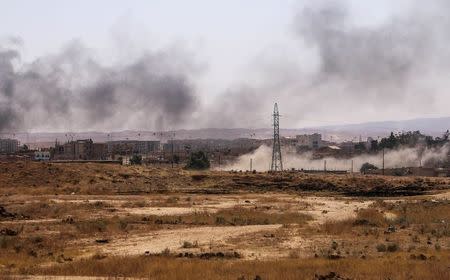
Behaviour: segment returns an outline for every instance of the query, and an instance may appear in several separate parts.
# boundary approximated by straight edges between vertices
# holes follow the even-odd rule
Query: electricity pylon
[[[279,132],[279,113],[277,104],[276,102],[274,106],[273,119],[274,132],[273,135],[273,151],[272,156],[271,171],[282,171],[283,169],[282,159],[281,152],[281,148]]]

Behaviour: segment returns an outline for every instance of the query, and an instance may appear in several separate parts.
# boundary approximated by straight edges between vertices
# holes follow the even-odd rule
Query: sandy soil
[[[187,228],[158,230],[145,233],[132,233],[124,237],[111,237],[110,242],[106,244],[95,244],[95,238],[84,239],[73,242],[72,246],[83,248],[84,256],[90,255],[100,252],[113,255],[140,255],[147,253],[160,253],[167,248],[172,252],[207,252],[211,250],[221,251],[234,250],[238,251],[244,259],[270,259],[287,257],[290,251],[295,250],[300,257],[311,257],[314,248],[320,245],[329,243],[329,237],[323,236],[308,237],[303,235],[299,235],[287,228],[282,228],[282,225],[254,225],[250,226],[193,227]],[[129,200],[106,196],[99,196],[88,198],[82,196],[48,197],[52,202],[77,204],[101,202],[117,208],[114,213],[91,213],[90,218],[115,215],[123,216],[132,215],[186,215],[196,212],[216,212],[222,209],[229,209],[237,206],[241,207],[258,208],[264,211],[282,212],[284,211],[306,213],[312,216],[313,220],[309,222],[309,226],[317,226],[329,220],[341,220],[354,217],[356,209],[367,208],[373,201],[369,200],[362,201],[355,199],[343,197],[302,196],[294,195],[279,195],[275,197],[271,194],[248,194],[244,196],[226,195],[210,195],[204,198],[198,198],[189,205],[158,207],[121,207],[126,201],[143,201],[151,205],[152,204],[168,198],[164,196],[134,196]],[[2,223],[45,223],[61,221],[56,219],[43,219],[39,220],[7,221]],[[181,248],[184,241],[198,244],[198,248],[189,249]],[[277,236],[284,235],[282,239],[273,240],[264,236]],[[180,201],[184,202],[187,197],[179,196]]]
[[[0,221],[0,225],[12,225],[29,224],[33,224],[52,223],[59,222],[62,220],[58,219],[31,219],[27,220],[13,220],[7,221],[9,220],[4,221]]]
[[[300,212],[312,215],[314,219],[311,223],[314,224],[322,224],[328,221],[332,221],[343,220],[355,217],[356,215],[355,210],[366,208],[374,202],[370,200],[360,201],[354,200],[350,200],[346,198],[320,197],[314,197],[310,197],[304,198],[300,201],[308,203],[310,205],[311,205],[310,209],[304,210]]]
[[[445,192],[436,193],[438,194],[429,195],[429,197],[431,197],[435,199],[443,199],[450,200],[450,191],[443,191]]]
[[[85,248],[85,254],[101,251],[106,254],[119,255],[140,255],[146,253],[159,253],[168,248],[172,252],[183,252],[187,251],[182,246],[184,241],[199,243],[197,249],[189,249],[195,251],[222,250],[238,250],[245,259],[266,259],[282,257],[286,257],[291,249],[298,250],[298,254],[302,256],[310,256],[314,246],[320,243],[329,242],[329,237],[321,237],[309,238],[290,233],[289,229],[284,229],[285,239],[279,245],[269,244],[264,245],[264,238],[256,233],[262,232],[266,235],[272,235],[283,226],[280,225],[254,225],[248,226],[196,227],[153,231],[143,234],[131,234],[124,237],[111,239],[110,243],[102,245],[96,244],[94,239],[86,239],[76,243]],[[367,208],[373,201],[369,200],[361,201],[355,199],[343,198],[309,196],[301,197],[289,195],[284,195],[271,202],[266,202],[273,197],[269,194],[248,195],[244,198],[231,196],[209,196],[207,200],[197,201],[195,205],[183,207],[146,207],[122,208],[114,214],[129,215],[186,215],[198,211],[216,212],[222,209],[232,208],[236,206],[249,207],[264,207],[271,205],[270,211],[282,212],[283,211],[298,212],[312,215],[313,219],[308,225],[315,227],[329,220],[341,220],[355,217],[355,211],[362,208]],[[108,200],[101,200],[106,203],[112,203]],[[146,201],[152,201],[149,197]]]
[[[168,215],[185,215],[197,212],[204,212],[215,213],[221,209],[225,209],[232,208],[236,206],[249,206],[241,199],[235,199],[215,197],[214,199],[198,202],[195,204],[183,207],[173,207],[169,206],[165,207],[149,207],[121,208],[120,211],[126,213],[137,215],[157,215],[161,216]]]
[[[124,238],[115,239],[105,246],[99,245],[90,247],[86,246],[89,251],[94,250],[99,250],[105,253],[116,255],[141,255],[146,252],[151,253],[159,253],[168,248],[172,252],[183,251],[181,247],[184,241],[188,241],[192,243],[197,242],[199,247],[205,249],[212,246],[217,247],[223,247],[227,245],[227,240],[233,237],[252,234],[261,231],[275,230],[281,227],[281,225],[253,225],[251,226],[237,226],[215,227],[200,227],[171,230],[162,230],[140,235],[135,235]],[[89,244],[93,244],[95,240],[84,240],[80,243]]]

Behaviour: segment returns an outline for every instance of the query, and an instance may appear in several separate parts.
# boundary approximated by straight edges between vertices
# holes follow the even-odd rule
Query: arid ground
[[[353,175],[309,174],[290,172],[272,174],[219,171],[187,171],[179,167],[173,169],[168,166],[125,166],[109,164],[64,164],[17,161],[0,163],[0,279],[55,279],[59,276],[82,279],[114,278],[121,277],[163,279],[450,279],[450,178],[392,177]]]

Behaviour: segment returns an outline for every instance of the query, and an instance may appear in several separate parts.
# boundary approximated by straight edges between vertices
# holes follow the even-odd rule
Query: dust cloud
[[[353,160],[353,171],[359,171],[362,165],[367,162],[375,165],[380,168],[382,167],[382,152],[375,154],[368,154],[360,155],[349,158],[341,158],[327,157],[320,159],[314,159],[312,152],[300,153],[296,153],[294,149],[282,149],[283,169],[289,169],[293,168],[297,169],[320,170],[324,170],[324,161],[326,161],[326,166],[327,170],[346,170],[350,172]],[[387,150],[385,153],[385,168],[412,167],[417,167],[421,165],[425,167],[432,167],[445,160],[450,150],[450,145],[448,144],[440,148],[401,148],[393,150]],[[268,171],[270,167],[272,152],[272,147],[263,145],[251,153],[240,156],[236,161],[223,167],[224,170],[250,170],[250,160],[252,160],[252,168],[257,171]]]

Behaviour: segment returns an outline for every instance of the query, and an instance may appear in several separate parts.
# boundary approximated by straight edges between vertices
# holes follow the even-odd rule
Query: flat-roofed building
[[[315,134],[311,134],[297,135],[296,138],[297,142],[297,146],[300,148],[318,149],[323,146],[322,139],[322,135],[318,133],[313,133]]]
[[[56,160],[102,160],[106,159],[107,155],[107,145],[104,143],[95,143],[90,139],[85,139],[83,140],[79,140],[73,141],[63,144],[56,144],[53,152],[52,158]]]
[[[0,154],[12,154],[17,152],[19,148],[19,141],[15,139],[0,139]]]
[[[109,154],[146,154],[154,152],[160,151],[160,141],[151,141],[129,140],[118,140],[116,141],[111,141],[107,142],[107,149]]]

